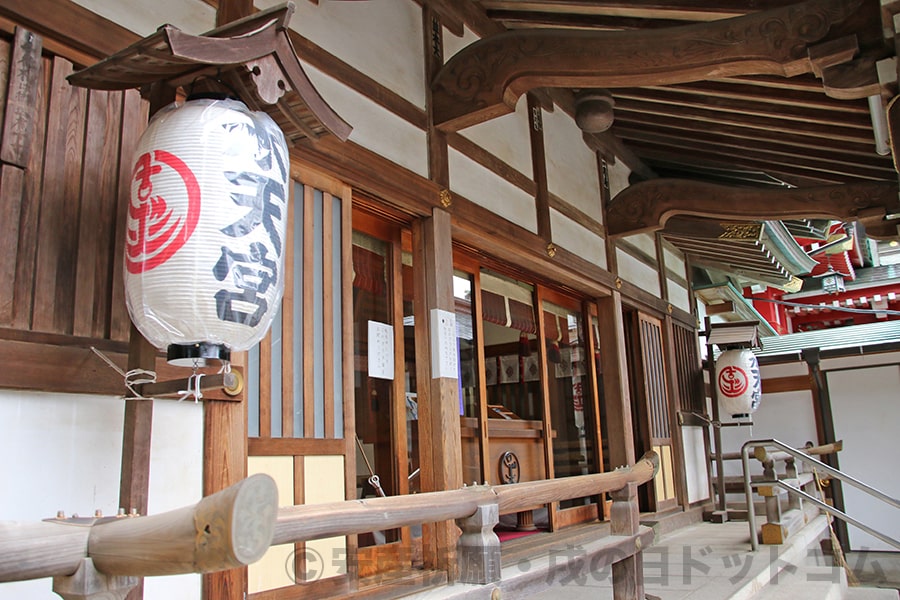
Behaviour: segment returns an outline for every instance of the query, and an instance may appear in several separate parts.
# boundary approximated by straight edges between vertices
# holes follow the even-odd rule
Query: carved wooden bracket
[[[352,128],[325,102],[308,78],[291,44],[287,28],[295,5],[289,2],[223,26],[199,36],[185,33],[171,25],[163,25],[153,34],[94,65],[69,76],[70,84],[93,89],[116,90],[139,88],[147,95],[151,85],[163,82],[173,86],[190,86],[205,79],[214,80],[235,92],[252,109],[266,111],[280,126],[291,144],[305,138],[316,139],[327,131],[346,141]]]
[[[808,52],[811,45],[825,39],[834,25],[851,17],[862,6],[862,0],[809,0],[797,4],[735,18],[652,31],[567,31],[544,29],[507,31],[475,42],[452,57],[437,75],[432,85],[435,124],[443,130],[455,131],[513,111],[518,97],[530,89],[541,87],[608,88],[684,83],[716,77],[761,74],[791,76],[833,66],[848,59],[846,42],[831,50],[825,45],[815,57],[816,67]]]
[[[899,188],[896,182],[872,182],[804,188],[774,189],[739,188],[688,180],[666,179],[655,179],[630,186],[621,192],[610,202],[606,223],[609,236],[618,237],[663,229],[670,218],[676,215],[685,215],[734,221],[757,221],[799,218],[824,218],[842,220],[859,220],[866,228],[867,235],[877,239],[897,238],[900,220],[893,216],[900,214]]]

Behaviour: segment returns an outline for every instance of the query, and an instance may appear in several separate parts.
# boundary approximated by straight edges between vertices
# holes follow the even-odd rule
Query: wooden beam
[[[633,185],[619,193],[609,207],[607,226],[611,236],[621,236],[658,230],[663,227],[668,219],[679,213],[716,219],[746,221],[776,220],[790,218],[832,218],[842,220],[861,220],[866,226],[867,232],[874,237],[885,236],[896,236],[896,226],[893,221],[884,221],[885,215],[900,212],[898,208],[898,185],[894,183],[866,183],[798,189],[755,189],[732,187],[685,180],[658,179]]]
[[[719,21],[653,31],[595,32],[587,31],[515,30],[479,40],[452,57],[433,81],[435,123],[444,130],[457,130],[513,111],[518,97],[526,91],[540,87],[612,88],[625,86],[664,85],[724,76],[763,74],[790,76],[813,71],[809,56],[799,56],[797,50],[826,37],[832,26],[852,16],[863,1],[809,0],[801,4]],[[783,23],[777,43],[773,43],[768,23]],[[803,27],[810,13],[818,15],[815,28]],[[731,40],[728,44],[703,44],[697,40]],[[647,48],[659,49],[651,61],[647,57]]]
[[[546,158],[541,105],[533,94],[527,94],[527,104],[533,176],[535,187],[535,204],[537,227],[537,234],[549,243],[552,239]]]

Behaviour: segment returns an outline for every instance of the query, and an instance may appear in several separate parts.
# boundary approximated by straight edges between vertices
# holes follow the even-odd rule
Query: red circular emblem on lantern
[[[748,388],[749,382],[746,372],[741,368],[733,366],[724,366],[719,374],[718,381],[719,390],[725,395],[732,398],[737,397],[745,393]]]
[[[129,272],[135,274],[147,271],[164,263],[188,241],[195,229],[200,217],[200,187],[190,168],[178,157],[164,150],[156,150],[141,155],[136,161],[132,180],[133,192],[129,210],[130,221],[126,239],[126,265]],[[158,193],[154,195],[154,180],[158,183]]]

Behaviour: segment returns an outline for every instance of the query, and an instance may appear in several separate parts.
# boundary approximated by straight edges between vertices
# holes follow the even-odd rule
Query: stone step
[[[859,586],[848,588],[843,599],[848,600],[898,600],[900,596],[897,589],[887,588],[880,588]]]
[[[753,600],[843,600],[847,589],[846,576],[842,568],[835,567],[813,566],[799,566],[792,569],[784,569],[777,573],[768,584],[761,589],[753,596]]]

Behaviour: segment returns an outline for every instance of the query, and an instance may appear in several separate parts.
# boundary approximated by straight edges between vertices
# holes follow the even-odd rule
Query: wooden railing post
[[[456,521],[462,532],[458,541],[459,579],[461,583],[474,584],[485,584],[499,581],[501,577],[501,564],[500,541],[493,529],[499,523],[499,505],[496,501],[488,504],[480,504],[474,514]]]
[[[629,482],[619,490],[611,492],[612,504],[610,514],[611,519],[610,526],[610,535],[633,536],[639,532],[639,508],[637,496],[638,483]],[[642,549],[637,547],[634,554],[613,563],[612,568],[614,600],[644,600],[643,568]]]

